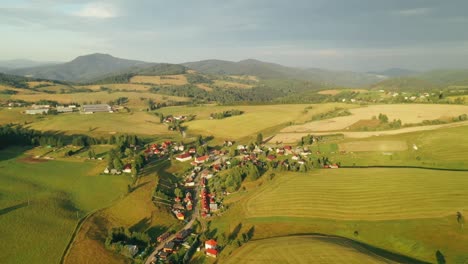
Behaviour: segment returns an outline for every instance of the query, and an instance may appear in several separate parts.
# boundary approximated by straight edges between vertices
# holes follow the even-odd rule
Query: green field
[[[242,263],[295,263],[316,263],[320,264],[337,263],[349,264],[384,263],[397,263],[379,256],[363,248],[348,241],[340,239],[315,236],[291,236],[287,237],[272,238],[254,241],[248,243],[236,251],[229,257],[225,263],[229,264]]]
[[[414,169],[348,169],[326,170],[322,169],[304,173],[286,173],[276,172],[276,177],[270,181],[265,179],[255,184],[246,185],[247,190],[227,197],[226,203],[229,208],[228,212],[212,222],[210,230],[215,230],[218,235],[222,233],[231,234],[236,226],[242,225],[241,233],[246,232],[250,227],[255,227],[254,240],[296,234],[311,234],[316,233],[340,236],[353,239],[375,247],[424,261],[435,262],[435,252],[439,249],[450,263],[463,263],[468,260],[468,254],[464,245],[468,244],[468,232],[457,222],[456,215],[457,211],[468,216],[467,198],[468,172],[457,172]],[[237,251],[233,246],[229,244],[222,252],[221,258],[227,260]],[[337,250],[336,254],[340,254],[343,250]]]
[[[0,246],[6,250],[0,250],[0,258],[2,263],[58,263],[63,252],[78,221],[82,217],[89,212],[108,205],[125,193],[129,179],[125,177],[94,176],[96,162],[76,162],[58,161],[34,162],[21,154],[24,149],[12,148],[0,151]]]
[[[164,108],[159,111],[166,115],[170,114],[179,115],[196,115],[196,120],[185,123],[188,127],[188,132],[194,134],[199,133],[205,135],[211,135],[222,140],[227,139],[239,140],[251,136],[255,137],[258,132],[265,132],[269,135],[268,130],[280,126],[285,126],[291,123],[299,124],[309,121],[314,115],[332,110],[337,107],[348,108],[352,108],[357,106],[344,104],[332,103],[330,104],[308,105],[271,105],[249,106],[225,106],[207,105],[194,107],[182,106]],[[236,109],[244,111],[244,114],[223,119],[209,120],[210,114],[229,110]]]

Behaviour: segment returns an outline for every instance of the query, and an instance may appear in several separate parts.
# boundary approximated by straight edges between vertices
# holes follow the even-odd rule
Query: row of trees
[[[210,116],[211,118],[216,119],[221,119],[229,117],[243,114],[244,112],[240,110],[236,109],[234,109],[230,110],[216,113],[211,113]]]

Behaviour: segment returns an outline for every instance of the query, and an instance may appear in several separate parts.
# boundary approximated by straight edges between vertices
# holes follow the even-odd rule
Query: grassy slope
[[[105,249],[104,244],[107,233],[112,227],[126,226],[133,231],[147,231],[153,240],[166,229],[177,224],[175,218],[163,207],[159,208],[154,205],[151,200],[152,193],[157,184],[157,178],[155,174],[158,170],[164,170],[167,166],[167,161],[151,164],[142,172],[143,176],[138,183],[136,190],[106,209],[99,211],[84,222],[73,243],[69,254],[65,259],[65,263],[69,264],[76,263],[128,263],[128,260]]]
[[[125,191],[128,180],[124,177],[115,177],[93,176],[90,172],[95,167],[95,163],[81,162],[51,161],[42,163],[25,163],[15,158],[21,153],[22,149],[9,149],[1,151],[0,172],[0,235],[0,246],[5,249],[0,252],[1,263],[57,263],[78,220],[77,215],[81,217],[88,212],[107,205],[117,198]],[[32,202],[27,206],[28,198]]]
[[[440,249],[450,263],[462,263],[468,259],[468,255],[464,247],[468,242],[468,233],[456,221],[455,213],[460,210],[464,215],[468,214],[465,191],[468,186],[468,172],[446,172],[411,169],[340,169],[314,171],[307,174],[293,173],[278,173],[275,179],[232,196],[230,208],[226,214],[212,222],[210,230],[216,230],[218,234],[223,232],[230,234],[236,225],[243,223],[242,233],[255,225],[255,239],[306,233],[318,233],[336,235],[353,239],[381,248],[430,262],[435,262],[435,252]],[[223,259],[234,249],[230,245],[221,253]],[[359,235],[353,235],[354,231],[358,231]]]
[[[325,263],[347,263],[351,264],[380,263],[396,263],[377,256],[363,248],[354,245],[348,242],[333,238],[328,238],[309,236],[294,236],[292,237],[285,237],[273,238],[256,241],[252,241],[233,253],[225,263],[316,263],[320,264]]]

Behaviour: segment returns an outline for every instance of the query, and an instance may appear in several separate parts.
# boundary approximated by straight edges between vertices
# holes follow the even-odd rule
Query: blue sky
[[[438,68],[468,68],[468,1],[462,0],[291,0],[287,1],[267,0],[185,0],[162,1],[158,0],[105,0],[101,1],[57,0],[0,0],[0,60],[26,58],[43,61],[66,61],[80,55],[98,52],[111,54],[118,57],[158,62],[180,62],[210,59],[240,60],[252,58],[294,66],[364,71],[398,67],[422,70]]]

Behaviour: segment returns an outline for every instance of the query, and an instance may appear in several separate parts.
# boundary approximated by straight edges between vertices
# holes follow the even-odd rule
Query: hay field
[[[253,87],[253,85],[228,81],[220,80],[214,80],[213,82],[213,86],[221,88],[234,88],[245,89],[249,89]]]
[[[27,126],[31,128],[43,131],[61,131],[69,134],[80,133],[96,135],[122,133],[129,133],[141,135],[150,135],[161,134],[168,135],[170,132],[165,125],[160,123],[159,118],[146,112],[132,112],[130,113],[97,113],[88,115],[76,113],[64,114],[53,116],[46,116],[39,121],[33,123]]]
[[[124,226],[140,232],[147,231],[153,240],[167,228],[176,224],[177,220],[165,209],[156,207],[151,200],[152,194],[157,184],[157,178],[154,173],[168,165],[166,160],[149,166],[143,170],[143,176],[139,181],[136,190],[115,203],[111,206],[98,212],[86,220],[73,242],[69,253],[66,257],[64,263],[68,264],[79,263],[128,263],[130,261],[105,249],[104,244],[109,228]]]
[[[397,219],[412,219],[444,217],[458,211],[468,213],[468,207],[466,203],[468,182],[468,172],[456,172],[410,169],[340,169],[336,170],[320,170],[307,173],[284,173],[274,181],[254,193],[244,204],[245,213],[247,217],[269,217],[278,216],[319,218],[341,220],[356,220],[377,221]]]
[[[30,102],[35,102],[41,100],[53,100],[65,104],[74,102],[78,103],[100,101],[105,103],[111,100],[115,100],[120,97],[128,97],[130,102],[128,103],[131,105],[135,105],[142,104],[141,98],[150,98],[158,102],[171,100],[174,101],[186,101],[189,99],[187,98],[173,96],[169,96],[151,93],[139,92],[115,92],[111,93],[105,92],[96,92],[94,93],[81,93],[59,94],[23,94],[19,94],[11,96],[12,99],[19,99]]]
[[[389,140],[387,141],[379,140],[377,141],[356,141],[341,143],[339,145],[339,150],[342,151],[352,152],[369,151],[404,151],[408,149],[408,146],[405,140]]]
[[[373,116],[377,116],[381,113],[387,115],[390,121],[394,119],[400,119],[403,124],[415,123],[419,123],[425,120],[431,120],[457,116],[468,113],[468,106],[458,105],[413,104],[412,104],[393,105],[374,105],[350,110],[352,115],[317,121],[314,121],[306,124],[291,126],[283,129],[281,132],[294,132],[298,133],[307,132],[313,132],[336,131],[345,130],[356,122],[360,120],[372,119]]]
[[[343,239],[322,237],[318,236],[289,236],[285,237],[272,238],[249,242],[233,252],[233,254],[226,258],[225,263],[229,264],[242,263],[303,263],[341,263],[345,264],[397,263],[381,257],[352,242]]]
[[[145,76],[141,75],[135,76],[130,79],[130,83],[149,83],[157,85],[182,85],[189,84],[185,75],[179,74],[181,75],[175,75],[153,76]]]
[[[97,162],[74,162],[60,161],[32,162],[26,157],[21,154],[23,150],[15,148],[0,151],[0,191],[1,195],[0,204],[0,246],[6,250],[0,250],[0,259],[2,263],[58,263],[78,220],[77,216],[82,217],[89,212],[108,205],[126,191],[126,187],[129,182],[129,178],[121,177],[95,176],[94,172]],[[30,199],[30,204],[26,203]]]
[[[189,133],[200,133],[206,135],[212,135],[224,139],[240,139],[247,136],[255,135],[259,132],[280,125],[285,125],[289,122],[306,122],[314,115],[332,110],[336,107],[354,107],[351,105],[331,103],[333,104],[302,105],[272,105],[250,106],[222,106],[208,105],[196,107],[187,106],[169,107],[160,110],[165,115],[171,114],[180,115],[186,115],[191,114],[196,115],[196,120],[185,123],[189,128]],[[209,120],[210,113],[226,111],[232,109],[238,109],[245,112],[244,114],[223,119],[217,120]],[[305,112],[303,111],[309,107],[313,107]]]

